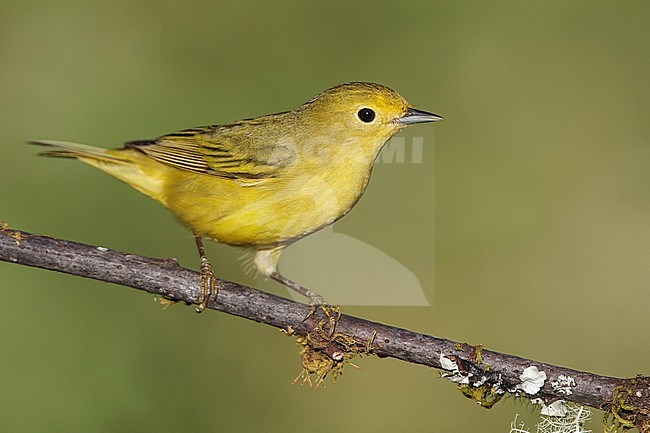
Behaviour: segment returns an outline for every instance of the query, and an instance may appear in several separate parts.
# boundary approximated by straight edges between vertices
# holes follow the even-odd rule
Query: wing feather
[[[193,128],[162,136],[152,140],[133,141],[125,144],[126,148],[134,148],[153,159],[176,168],[194,172],[230,178],[253,179],[276,177],[281,169],[290,163],[295,157],[294,151],[287,137],[290,112],[256,118],[225,125]]]

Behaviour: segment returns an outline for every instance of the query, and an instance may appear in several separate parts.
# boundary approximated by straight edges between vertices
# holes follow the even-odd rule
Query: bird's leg
[[[308,314],[305,319],[311,317],[319,307],[324,313],[329,320],[330,328],[330,335],[333,334],[336,324],[340,316],[340,308],[337,306],[332,306],[328,305],[322,295],[316,292],[312,291],[282,275],[277,270],[277,264],[280,256],[286,245],[282,245],[272,248],[258,250],[255,257],[255,264],[258,270],[261,274],[278,282],[307,298],[310,304],[310,309]]]
[[[340,307],[328,305],[323,296],[318,293],[308,289],[301,285],[287,278],[275,271],[270,274],[270,278],[282,284],[309,299],[310,310],[305,319],[305,320],[312,316],[319,307],[328,319],[329,323],[329,336],[333,335],[337,322],[340,317]]]
[[[201,236],[195,235],[195,239],[201,262],[200,271],[200,292],[198,300],[198,306],[195,312],[200,313],[205,309],[210,298],[217,296],[218,290],[215,277],[213,272],[213,268],[206,256]]]
[[[275,271],[270,274],[270,278],[278,282],[295,291],[305,297],[309,299],[310,305],[326,305],[326,302],[323,296],[316,292],[310,290],[278,273],[279,272]]]

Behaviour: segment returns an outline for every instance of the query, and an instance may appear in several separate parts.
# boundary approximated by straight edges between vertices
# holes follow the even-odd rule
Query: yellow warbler
[[[121,149],[106,149],[61,141],[41,140],[31,143],[50,147],[41,155],[76,158],[111,175],[161,203],[182,223],[194,233],[201,258],[201,292],[198,300],[199,312],[216,293],[215,278],[203,249],[202,236],[231,245],[256,248],[255,264],[259,272],[306,296],[312,304],[325,304],[322,297],[278,273],[277,265],[281,252],[291,243],[332,223],[347,213],[359,199],[367,186],[374,161],[385,142],[407,125],[442,120],[440,116],[413,108],[404,98],[390,88],[375,83],[353,82],[328,89],[294,110],[226,124],[193,128],[147,140],[127,142]]]

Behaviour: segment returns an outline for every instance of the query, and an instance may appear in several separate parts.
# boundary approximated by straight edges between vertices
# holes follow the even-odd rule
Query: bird
[[[203,311],[210,300],[217,296],[218,287],[212,266],[205,253],[203,238],[235,246],[254,248],[255,252],[254,264],[259,273],[282,284],[306,297],[311,305],[325,305],[327,301],[321,295],[280,274],[277,264],[282,253],[292,243],[333,223],[348,213],[366,191],[375,160],[385,143],[402,129],[410,125],[441,121],[442,116],[415,108],[397,92],[384,85],[368,82],[349,82],[329,88],[293,110],[228,123],[191,128],[145,140],[128,141],[120,148],[109,149],[58,140],[33,140],[28,143],[46,147],[41,156],[73,158],[113,176],[160,203],[193,233],[200,258],[200,291],[196,300],[197,312]]]

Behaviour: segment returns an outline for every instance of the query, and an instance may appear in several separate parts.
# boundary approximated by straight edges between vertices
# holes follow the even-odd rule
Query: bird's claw
[[[200,277],[200,286],[199,284],[200,291],[196,309],[196,313],[201,313],[206,307],[211,298],[216,297],[218,290],[216,282],[216,278],[214,275],[213,268],[209,261],[204,257],[201,258]]]
[[[319,296],[320,299],[316,303],[316,300],[310,298],[309,312],[308,313],[304,320],[306,320],[313,316],[319,308],[323,312],[329,323],[328,337],[331,337],[334,333],[336,326],[341,314],[340,306],[336,305],[330,305],[326,303],[323,298]]]

